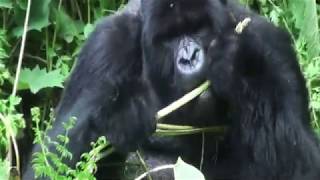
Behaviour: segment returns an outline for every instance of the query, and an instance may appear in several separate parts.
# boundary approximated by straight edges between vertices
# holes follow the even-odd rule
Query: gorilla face
[[[148,76],[151,76],[152,79],[160,80],[168,86],[184,93],[191,90],[206,80],[206,73],[209,61],[206,56],[207,52],[207,46],[203,41],[201,36],[205,37],[207,35],[199,33],[200,34],[183,34],[175,38],[169,39],[164,40],[158,43],[151,46],[144,47],[145,52],[144,55],[145,65],[150,67],[144,69],[149,69],[152,71],[148,71]]]
[[[221,28],[223,23],[219,20],[213,22],[211,17],[215,15],[208,9],[224,9],[217,7],[222,5],[220,1],[202,0],[177,0],[173,1],[167,0],[148,0],[143,2],[141,7],[143,24],[142,41],[144,59],[148,77],[157,82],[161,81],[161,91],[169,90],[177,92],[177,94],[182,95],[196,87],[207,79],[206,74],[209,63],[207,56],[207,51],[211,40],[215,38]]]
[[[208,51],[211,41],[217,37],[224,24],[224,20],[222,4],[217,0],[176,0],[172,1],[164,0],[148,0],[141,4],[142,24],[142,36],[143,66],[144,75],[151,83],[163,104],[166,105],[181,97],[192,90],[197,87],[208,79],[208,72],[212,58],[208,58]],[[182,119],[181,114],[185,114],[184,119],[194,119],[205,118],[204,114],[212,117],[220,113],[220,107],[216,107],[216,103],[225,108],[224,103],[215,96],[210,89],[196,99],[186,105],[177,112]],[[215,124],[215,121],[211,121],[210,124]],[[218,10],[213,12],[212,9]]]
[[[208,58],[206,58],[206,48],[202,43],[201,39],[199,37],[186,35],[184,36],[173,40],[174,45],[172,47],[174,55],[172,60],[168,60],[173,62],[173,70],[175,75],[174,80],[175,78],[175,83],[179,87],[183,87],[184,90],[188,91],[192,89],[196,86],[205,81],[205,78],[208,65]]]

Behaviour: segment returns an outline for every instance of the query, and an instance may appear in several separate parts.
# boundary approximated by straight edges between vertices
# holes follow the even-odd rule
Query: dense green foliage
[[[42,153],[36,154],[33,162],[37,170],[37,175],[44,175],[61,179],[63,175],[68,175],[69,178],[92,179],[99,151],[108,144],[104,139],[99,139],[92,151],[84,155],[84,160],[80,162],[76,169],[72,169],[62,163],[62,158],[68,158],[72,156],[64,146],[69,141],[66,136],[74,121],[70,119],[70,124],[65,125],[66,133],[59,138],[59,142],[51,142],[43,133],[50,128],[51,116],[51,110],[56,104],[64,83],[70,72],[73,64],[84,41],[93,29],[96,21],[102,17],[112,13],[123,5],[126,0],[32,0],[28,22],[27,38],[24,51],[22,51],[25,17],[28,10],[28,0],[0,0],[0,179],[7,179],[9,169],[19,170],[20,156],[25,154],[22,149],[19,156],[17,151],[19,150],[17,140],[28,136],[35,137],[35,142],[41,145]],[[300,64],[306,78],[310,97],[310,111],[312,118],[312,124],[316,131],[320,133],[320,39],[319,22],[320,4],[313,0],[239,0],[244,4],[254,9],[275,24],[289,31],[294,40],[294,44]],[[46,147],[46,143],[55,143],[60,155],[49,153]],[[22,61],[21,71],[16,67],[20,67],[18,62],[21,51]],[[55,167],[48,165],[47,158],[55,162]],[[14,157],[18,162],[13,161],[10,157]],[[17,82],[17,75],[20,77]]]

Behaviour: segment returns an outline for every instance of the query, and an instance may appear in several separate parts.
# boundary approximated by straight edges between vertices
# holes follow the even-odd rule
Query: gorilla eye
[[[172,1],[169,5],[170,8],[174,8],[175,5]]]

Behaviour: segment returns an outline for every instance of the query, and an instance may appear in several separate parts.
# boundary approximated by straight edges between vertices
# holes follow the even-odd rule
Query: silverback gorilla
[[[230,180],[320,180],[320,158],[318,141],[310,126],[310,119],[308,111],[308,94],[289,35],[258,15],[229,0],[132,0],[124,10],[106,18],[98,25],[83,48],[56,112],[56,120],[53,128],[48,135],[53,138],[63,131],[62,122],[66,121],[72,116],[77,117],[77,123],[69,134],[71,141],[68,147],[73,154],[73,159],[67,163],[74,166],[82,153],[90,148],[90,142],[95,140],[99,136],[105,135],[117,150],[124,153],[141,149],[148,167],[153,168],[161,165],[174,163],[180,155],[187,162],[199,167],[202,151],[204,160],[202,171],[207,179]],[[200,96],[165,118],[163,123],[204,127],[224,124],[229,127],[223,140],[219,140],[209,133],[205,134],[205,143],[203,144],[202,135],[193,135],[174,137],[158,137],[152,136],[156,126],[155,113],[160,110],[207,80],[212,83],[209,89]],[[240,34],[235,32],[236,25],[248,16],[252,20]],[[171,171],[152,173],[153,179],[173,179]],[[24,179],[32,179],[33,172],[29,163],[24,175]],[[39,151],[39,147],[35,145],[33,152]]]

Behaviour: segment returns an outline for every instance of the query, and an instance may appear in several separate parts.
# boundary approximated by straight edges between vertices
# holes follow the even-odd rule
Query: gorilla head
[[[167,0],[160,1],[152,0],[142,0],[141,12],[142,20],[142,47],[144,63],[145,68],[143,70],[147,77],[151,79],[151,83],[156,87],[155,91],[159,90],[159,94],[175,99],[180,97],[187,92],[191,90],[207,79],[207,72],[210,64],[210,60],[207,56],[210,43],[225,27],[227,23],[226,11],[223,9],[220,1],[202,0],[195,1],[193,0],[177,0],[173,1]]]

